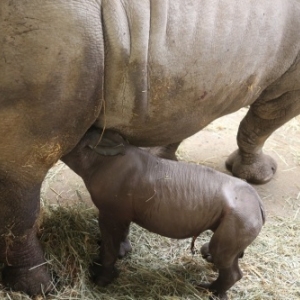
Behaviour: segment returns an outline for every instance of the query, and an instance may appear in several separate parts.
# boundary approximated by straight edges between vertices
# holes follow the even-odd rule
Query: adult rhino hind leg
[[[51,288],[51,282],[41,247],[36,236],[36,219],[39,212],[39,200],[41,184],[47,172],[60,157],[68,153],[76,144],[96,119],[101,108],[103,69],[103,43],[100,7],[89,1],[27,1],[1,1],[0,36],[1,43],[0,55],[6,59],[0,59],[0,217],[0,262],[5,264],[2,279],[6,285],[16,290],[25,292],[30,295],[36,295],[45,292]]]
[[[277,98],[272,100],[265,101],[262,97],[252,104],[247,114],[240,124],[237,137],[237,141],[239,149],[232,153],[226,161],[226,167],[235,176],[246,180],[249,182],[256,184],[262,184],[271,180],[277,168],[276,161],[268,155],[264,154],[262,149],[267,138],[277,129],[285,123],[300,113],[300,90],[285,93]]]
[[[14,178],[7,172],[0,170],[0,198],[1,214],[0,223],[0,261],[5,264],[2,274],[3,283],[8,287],[14,290],[22,291],[30,295],[37,295],[49,291],[51,287],[51,279],[48,273],[42,249],[36,235],[36,219],[39,212],[39,200],[42,178],[37,178],[29,173],[18,172],[16,177]]]
[[[40,206],[40,192],[41,186],[47,172],[60,157],[71,149],[84,133],[93,121],[93,115],[87,118],[87,113],[78,112],[74,118],[78,120],[81,128],[73,127],[64,120],[59,114],[53,115],[52,119],[58,126],[59,132],[49,132],[47,121],[42,122],[40,118],[36,119],[36,129],[41,130],[41,134],[34,134],[28,133],[26,123],[19,126],[13,127],[14,131],[11,135],[4,135],[0,142],[1,153],[0,162],[0,260],[5,266],[2,272],[3,283],[10,288],[32,295],[44,294],[50,290],[52,286],[51,279],[49,275],[41,246],[36,236],[37,226],[36,222]],[[10,114],[4,113],[1,120],[5,119],[10,120]]]

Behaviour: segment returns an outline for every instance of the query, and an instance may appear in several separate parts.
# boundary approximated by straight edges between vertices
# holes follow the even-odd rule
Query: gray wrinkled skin
[[[120,151],[118,156],[112,150],[112,156],[99,155],[97,149],[103,148],[103,142],[93,149],[87,146],[98,142],[102,131],[91,129],[85,136],[79,144],[67,155],[62,159],[66,164],[82,177],[91,196],[93,201],[99,210],[99,224],[102,238],[100,254],[100,258],[92,269],[95,282],[101,286],[108,284],[113,278],[112,274],[117,274],[114,265],[118,256],[121,244],[126,237],[129,229],[130,223],[134,222],[151,231],[167,237],[179,239],[191,237],[196,237],[204,231],[210,229],[214,234],[208,246],[203,246],[202,254],[215,264],[219,272],[217,280],[206,286],[220,299],[227,299],[226,292],[235,282],[242,278],[242,273],[238,265],[238,261],[245,249],[258,235],[265,221],[265,215],[261,200],[253,187],[241,180],[206,167],[182,162],[176,162],[159,158],[129,144],[123,143],[124,151]],[[103,137],[105,143],[106,138],[118,136],[115,132],[106,131]]]
[[[250,104],[250,110],[241,124],[237,138],[239,149],[228,158],[227,165],[234,175],[256,183],[262,183],[270,180],[276,169],[275,161],[261,152],[264,142],[272,132],[300,112],[300,63],[300,3],[296,0],[259,1],[171,0],[0,0],[0,187],[0,261],[6,264],[2,278],[6,285],[33,295],[50,289],[50,278],[44,264],[43,253],[35,236],[35,223],[39,210],[39,191],[46,172],[62,156],[72,150],[92,124],[116,130],[138,146],[166,146],[169,152],[167,156],[174,158],[174,153],[181,140],[198,131],[216,118]],[[29,271],[33,266],[42,265]]]
[[[174,159],[177,147],[183,139],[197,132],[213,120],[250,104],[249,112],[241,124],[238,134],[238,149],[226,162],[227,167],[234,175],[255,183],[265,183],[271,179],[277,168],[276,162],[262,152],[263,143],[273,131],[300,112],[300,54],[300,2],[279,0],[271,1],[183,1],[111,1],[102,1],[105,44],[105,87],[104,98],[106,106],[95,123],[97,127],[114,129],[128,138],[130,142],[138,146],[154,146],[170,144],[157,153],[162,157]]]
[[[265,105],[265,109],[270,107],[269,119],[279,117],[285,106],[272,100],[290,91],[299,89],[300,85],[299,75],[300,71],[298,58],[300,47],[299,17],[300,11],[299,2],[275,0],[271,2],[259,1],[128,1],[103,1],[103,18],[106,37],[105,76],[106,126],[120,132],[128,138],[130,142],[140,146],[154,146],[177,142],[193,134],[216,118],[235,111],[244,106],[253,104],[258,98],[260,103],[273,102]],[[97,123],[104,128],[104,112]]]

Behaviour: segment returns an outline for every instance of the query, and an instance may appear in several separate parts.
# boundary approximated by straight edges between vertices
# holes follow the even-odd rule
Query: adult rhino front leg
[[[277,129],[292,118],[296,116],[300,113],[300,92],[296,90],[285,93],[277,98],[272,100],[266,101],[263,98],[264,95],[253,104],[251,106],[247,114],[240,125],[237,137],[237,141],[239,149],[232,153],[226,161],[226,166],[234,175],[255,184],[262,184],[268,182],[273,176],[277,169],[277,165],[274,159],[268,155],[264,154],[262,149],[267,138]]]

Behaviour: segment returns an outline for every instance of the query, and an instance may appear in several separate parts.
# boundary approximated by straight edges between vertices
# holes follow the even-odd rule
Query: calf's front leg
[[[113,281],[118,275],[118,271],[115,265],[116,261],[118,258],[121,244],[126,240],[127,236],[129,230],[130,222],[118,219],[114,216],[100,212],[99,217],[99,227],[100,227],[102,242],[101,240],[100,254],[99,259],[96,260],[91,267],[90,270],[93,281],[99,286],[105,286]]]
[[[118,256],[120,259],[125,257],[127,253],[131,252],[132,251],[132,247],[130,242],[128,238],[129,232],[129,225],[128,228],[125,234],[125,238],[124,239],[121,243],[120,245],[119,254]]]

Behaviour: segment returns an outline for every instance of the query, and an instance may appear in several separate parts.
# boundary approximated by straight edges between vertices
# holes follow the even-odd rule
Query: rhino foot
[[[277,165],[274,159],[268,155],[262,153],[253,155],[250,157],[246,157],[247,161],[251,161],[251,163],[242,163],[244,157],[241,155],[240,150],[237,150],[231,154],[228,158],[226,162],[226,168],[235,176],[245,180],[251,183],[258,184],[262,184],[266,183],[271,180],[277,169]]]
[[[92,281],[98,286],[100,287],[104,287],[111,283],[114,279],[118,277],[119,273],[119,272],[115,266],[107,267],[103,267],[100,263],[96,262],[94,262],[90,267],[90,272]]]
[[[217,300],[215,299],[222,300],[228,300],[228,297],[226,292],[224,292],[220,293],[215,291],[211,289],[211,284],[207,283],[199,283],[201,284],[197,284],[196,288],[198,289],[202,289],[209,290],[211,293],[212,291],[212,296],[209,297],[209,300]]]
[[[53,287],[50,276],[45,266],[41,266],[30,269],[26,268],[19,268],[7,266],[2,270],[2,279],[4,284],[9,288],[13,290],[23,292],[31,296],[42,295],[40,294],[45,294],[51,291]]]

